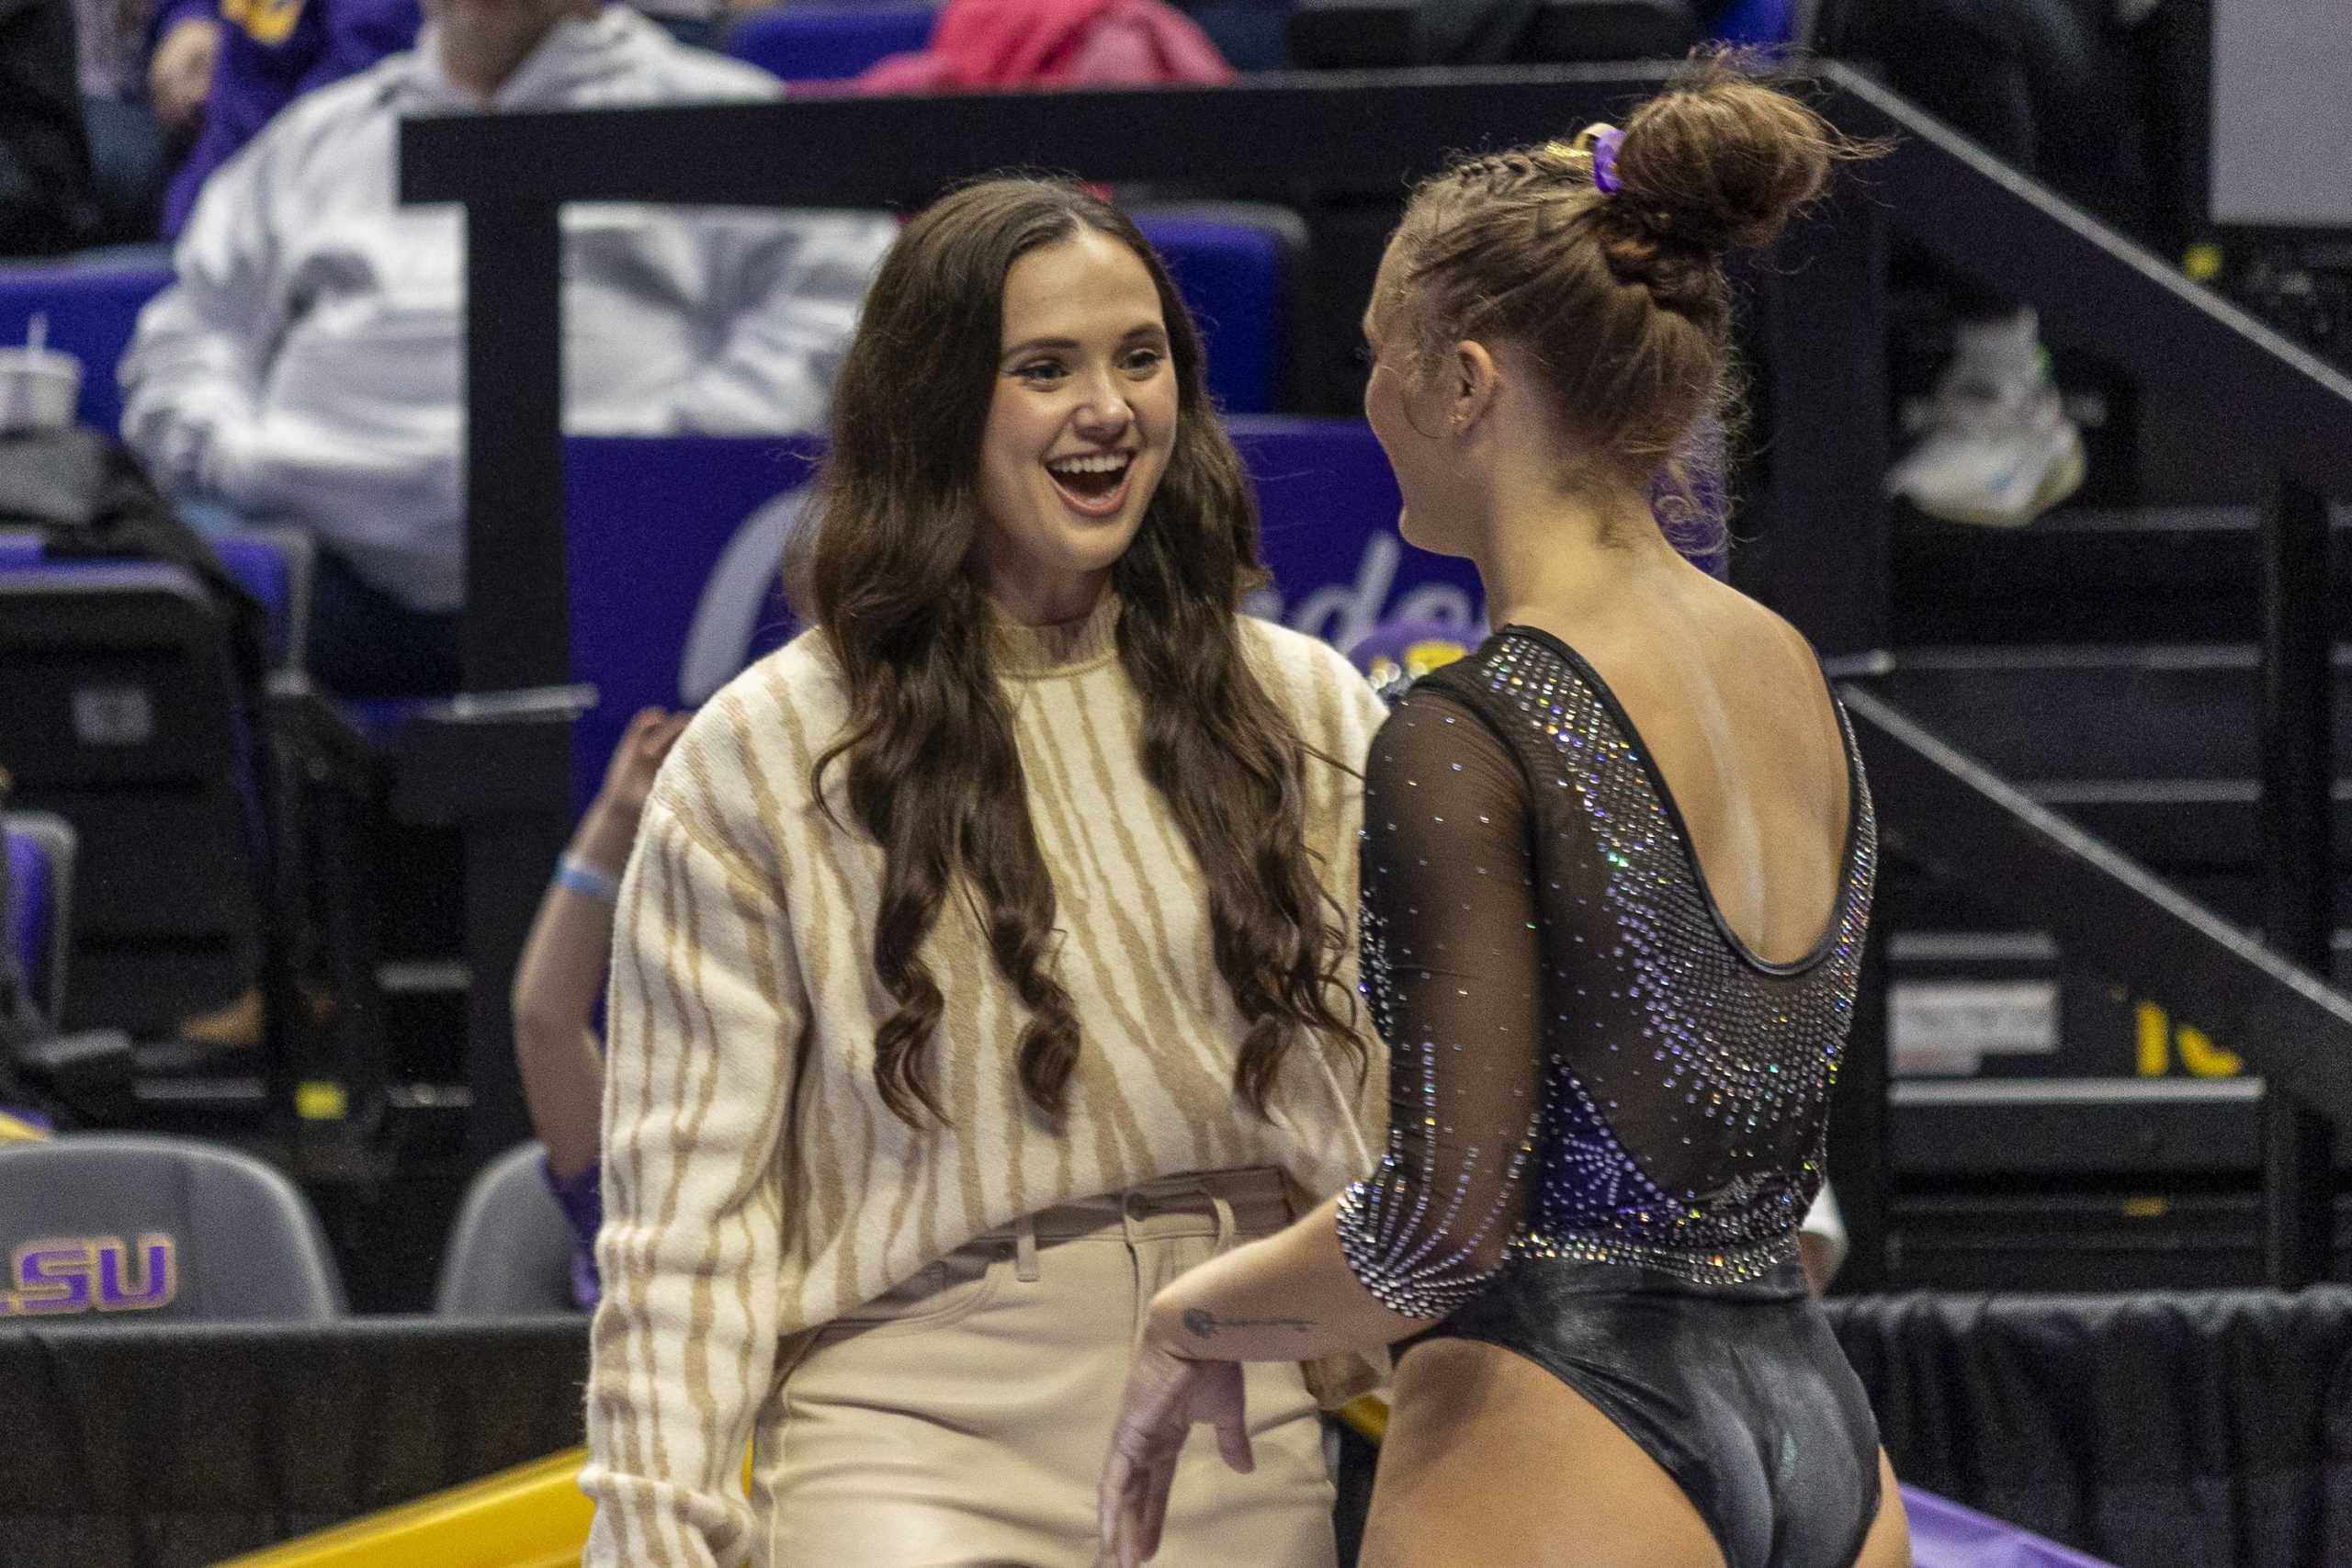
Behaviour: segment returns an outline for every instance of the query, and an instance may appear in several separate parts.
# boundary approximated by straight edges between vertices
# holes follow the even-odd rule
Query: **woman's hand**
[[[220,40],[220,24],[211,17],[186,17],[173,26],[158,44],[150,61],[150,102],[164,130],[176,135],[192,132],[205,107]]]
[[[1104,1554],[1120,1568],[1135,1568],[1158,1551],[1177,1461],[1193,1424],[1206,1421],[1216,1428],[1220,1453],[1230,1469],[1246,1473],[1254,1467],[1246,1422],[1242,1364],[1233,1361],[1194,1359],[1177,1353],[1165,1337],[1148,1329],[1132,1362],[1098,1495],[1099,1520]]]
[[[617,877],[627,863],[650,789],[662,763],[694,716],[688,712],[672,714],[655,706],[637,712],[611,756],[602,786],[576,832],[571,850],[598,869]]]

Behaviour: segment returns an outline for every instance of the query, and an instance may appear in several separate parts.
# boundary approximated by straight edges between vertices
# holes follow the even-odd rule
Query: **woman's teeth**
[[[1133,457],[1128,454],[1088,455],[1054,460],[1046,465],[1058,484],[1072,494],[1084,499],[1101,499],[1114,492],[1123,482]]]

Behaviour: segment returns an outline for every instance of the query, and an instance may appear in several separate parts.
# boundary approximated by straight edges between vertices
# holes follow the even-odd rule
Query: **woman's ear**
[[[1501,386],[1500,370],[1494,356],[1485,345],[1474,340],[1464,340],[1454,344],[1449,367],[1451,374],[1449,427],[1457,434],[1468,434],[1493,408]]]

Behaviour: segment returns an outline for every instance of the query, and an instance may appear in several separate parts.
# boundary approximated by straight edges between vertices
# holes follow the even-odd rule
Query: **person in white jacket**
[[[448,690],[457,683],[457,617],[463,602],[463,230],[456,207],[401,207],[395,195],[399,122],[412,115],[775,97],[780,85],[756,68],[678,44],[642,16],[593,0],[429,0],[418,47],[293,103],[209,182],[174,254],[177,281],[146,307],[122,366],[125,439],[175,495],[215,516],[302,525],[321,545],[309,667],[331,689],[376,694]],[[563,213],[566,429],[577,434],[784,433],[822,425],[831,382],[873,269],[895,231],[882,216],[578,204]]]

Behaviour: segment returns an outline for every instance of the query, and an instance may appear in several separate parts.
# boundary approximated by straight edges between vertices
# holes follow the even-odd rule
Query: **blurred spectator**
[[[634,8],[664,28],[677,41],[694,47],[717,50],[721,47],[730,9],[729,0],[628,0]],[[735,8],[762,9],[770,0],[752,0],[751,4]]]
[[[1863,0],[1848,49],[1881,60],[1896,89],[2022,173],[2033,175],[2127,230],[2138,228],[2145,194],[2121,33],[2148,8],[2137,1],[2052,0]],[[1930,515],[1949,521],[2009,527],[2029,523],[2070,497],[2086,477],[2082,434],[2063,408],[2030,308],[1969,277],[1955,275],[1949,285],[1956,321],[1954,355],[1933,393],[1925,434],[1889,472],[1888,488]]]
[[[598,795],[582,819],[542,901],[516,969],[511,998],[518,1066],[534,1131],[545,1149],[547,1178],[578,1238],[573,1265],[574,1300],[583,1308],[594,1305],[598,1289],[593,1252],[601,1217],[599,1162],[604,1062],[594,1015],[607,979],[617,889],[654,776],[691,716],[648,708],[636,715],[616,750]]]
[[[211,79],[196,143],[173,177],[164,199],[162,233],[175,240],[185,226],[206,180],[293,99],[365,70],[390,54],[413,48],[423,21],[418,0],[277,0],[265,6],[254,0],[226,0],[223,56]],[[679,42],[714,48],[723,28],[725,0],[632,0],[633,7],[659,24]],[[183,6],[207,6],[210,0],[179,0]],[[85,5],[104,4],[109,0],[82,0]]]
[[[925,50],[884,59],[856,78],[856,91],[876,94],[907,94],[1018,87],[1175,84],[1220,86],[1232,81],[1235,72],[1198,26],[1161,0],[947,0]]]
[[[203,117],[221,39],[222,19],[205,0],[186,0],[164,12],[156,27],[154,49],[147,69],[148,103],[166,135],[185,144]],[[250,18],[255,7],[236,6],[240,18]]]
[[[74,0],[79,80],[99,215],[94,243],[123,243],[151,242],[156,237],[162,190],[170,160],[186,148],[201,114],[219,43],[220,25],[213,0],[172,0],[159,12],[157,0]]]
[[[414,44],[423,19],[417,0],[229,0],[221,6],[219,59],[209,78],[193,145],[174,174],[164,199],[162,231],[165,239],[175,239],[186,225],[206,180],[260,131],[280,109],[297,97],[352,75]]]
[[[0,0],[0,258],[48,254],[82,245],[96,227],[89,148],[84,125],[75,48],[75,27],[72,0]]]
[[[310,671],[332,689],[374,695],[453,690],[463,585],[461,217],[453,208],[402,209],[394,197],[398,124],[408,115],[770,97],[779,85],[754,68],[682,46],[634,12],[571,0],[435,0],[417,48],[298,101],[218,172],[203,194],[174,257],[178,281],[146,307],[123,365],[125,438],[175,493],[227,518],[296,523],[322,545],[311,624]],[[564,209],[567,426],[592,434],[780,433],[819,425],[868,276],[894,231],[880,217],[575,205]]]

